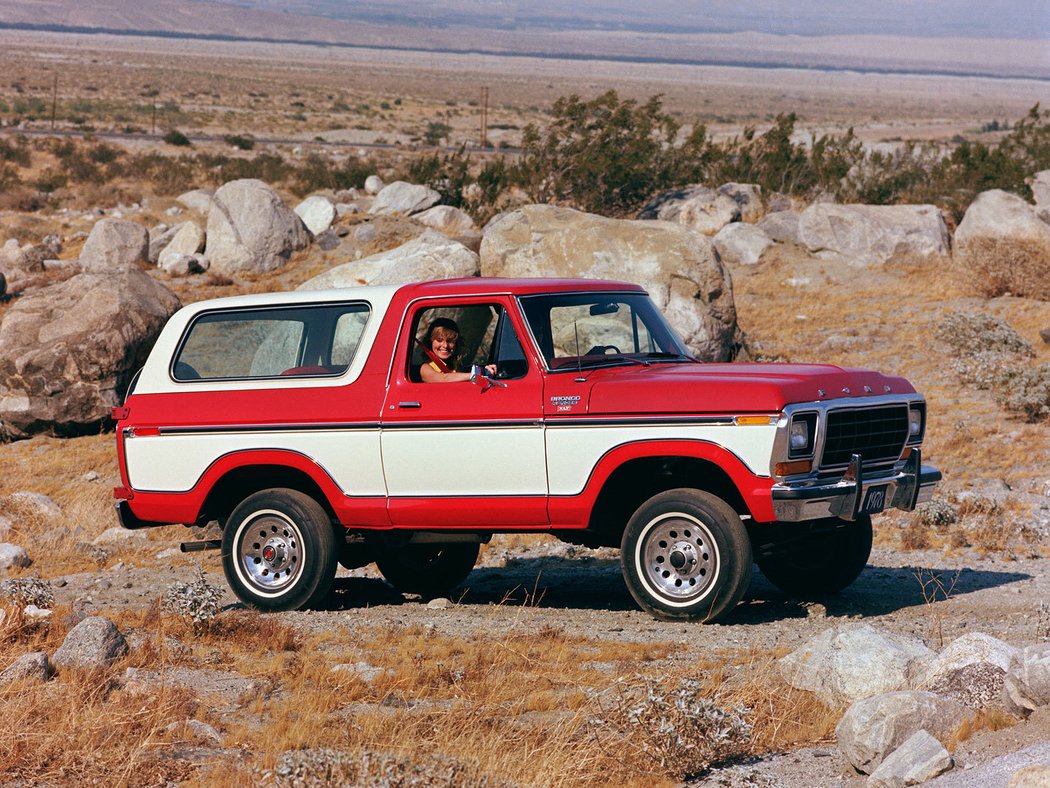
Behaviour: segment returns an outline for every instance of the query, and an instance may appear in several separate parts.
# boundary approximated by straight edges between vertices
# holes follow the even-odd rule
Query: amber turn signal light
[[[912,452],[912,447],[906,447],[903,451],[901,455],[901,460],[908,460]]]
[[[807,473],[811,470],[811,460],[803,460],[799,461],[775,463],[775,474],[778,476],[784,476]]]

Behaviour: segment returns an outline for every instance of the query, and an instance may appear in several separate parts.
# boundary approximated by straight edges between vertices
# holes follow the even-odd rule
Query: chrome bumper
[[[843,477],[833,484],[814,481],[774,484],[772,490],[774,512],[777,520],[783,522],[794,522],[836,517],[852,521],[862,514],[879,512],[889,507],[912,512],[918,504],[931,499],[934,488],[943,476],[937,468],[921,465],[921,452],[915,449],[898,473],[864,478],[862,456],[854,454]]]

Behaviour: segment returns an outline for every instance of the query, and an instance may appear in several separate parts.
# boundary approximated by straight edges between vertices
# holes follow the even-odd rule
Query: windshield
[[[595,366],[600,364],[692,360],[687,349],[646,295],[639,293],[596,293],[571,293],[522,297],[520,301],[527,321],[551,370]]]

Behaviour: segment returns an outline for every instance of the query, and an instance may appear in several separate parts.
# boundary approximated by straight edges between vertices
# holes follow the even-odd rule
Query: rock
[[[316,236],[328,229],[337,216],[334,204],[326,197],[319,195],[314,195],[307,198],[297,205],[294,211],[302,220],[307,229]]]
[[[184,209],[179,206],[172,206],[167,209],[164,212],[165,215],[171,217],[177,216],[183,213]]]
[[[887,693],[859,700],[849,708],[835,729],[839,748],[856,770],[866,774],[874,772],[886,757],[919,731],[924,730],[939,741],[944,742],[960,724],[973,717],[973,712],[958,702],[923,691],[904,691]]]
[[[177,202],[190,209],[206,215],[210,210],[214,191],[209,189],[195,189],[181,194],[175,198]]]
[[[142,225],[132,221],[106,218],[95,223],[80,255],[80,264],[83,271],[90,273],[110,272],[141,263],[148,261],[149,244],[148,230]]]
[[[421,212],[436,204],[440,199],[439,193],[425,186],[412,184],[402,181],[396,181],[380,189],[369,210],[370,215],[385,215],[397,213],[407,216]]]
[[[50,676],[50,667],[47,652],[30,652],[19,657],[0,673],[0,687],[17,681],[28,680],[46,682]]]
[[[731,280],[716,254],[710,240],[677,224],[657,221],[617,220],[548,205],[532,205],[506,213],[487,226],[481,245],[481,269],[484,276],[534,277],[549,276],[620,279],[639,283],[647,289],[657,307],[681,335],[691,351],[704,361],[723,361],[731,357],[739,338]]]
[[[317,247],[323,251],[332,251],[338,248],[340,244],[340,236],[335,232],[330,229],[317,235],[316,240]]]
[[[141,530],[129,530],[119,526],[113,526],[105,530],[91,542],[95,545],[116,544],[120,544],[132,542],[144,543],[148,541],[147,534]]]
[[[801,215],[799,222],[799,238],[802,245],[819,256],[862,266],[898,259],[914,259],[923,260],[949,256],[950,240],[946,226],[938,208],[932,205],[904,205],[882,206],[820,203],[809,206]]]
[[[733,183],[727,183],[717,188],[717,192],[734,200],[740,209],[741,221],[751,223],[757,222],[762,216],[764,212],[761,186],[755,184]]]
[[[1050,328],[1046,328],[1039,331],[1040,336],[1044,344],[1050,344]]]
[[[337,217],[340,217],[357,214],[362,212],[360,205],[356,202],[347,203],[343,202],[335,203],[335,210]]]
[[[1036,210],[1036,214],[1042,221],[1050,223],[1050,170],[1043,170],[1035,174],[1026,180],[1032,191]]]
[[[379,176],[373,174],[367,177],[364,184],[364,189],[367,194],[372,195],[377,195],[383,189],[385,184]]]
[[[155,694],[159,686],[191,688],[195,695],[212,696],[221,696],[232,700],[259,693],[262,689],[260,680],[247,677],[237,672],[169,666],[165,666],[160,670],[151,670],[131,667],[127,668],[121,678],[124,690],[131,694]]]
[[[1004,700],[1009,710],[1026,716],[1039,707],[1050,705],[1050,643],[1024,648],[1022,652],[1014,657],[1007,671],[1004,684]]]
[[[363,662],[336,664],[331,668],[332,672],[346,672],[354,674],[364,683],[369,684],[373,683],[379,678],[386,675],[390,675],[392,671],[374,666],[367,662]]]
[[[15,268],[22,269],[25,265],[25,258],[20,245],[17,239],[11,238],[6,241],[0,249],[0,268],[8,269]]]
[[[439,597],[431,600],[425,605],[429,609],[442,610],[450,608],[453,603],[448,599],[443,597]]]
[[[0,573],[5,573],[14,568],[24,568],[29,566],[33,563],[25,549],[20,546],[10,543],[0,543]]]
[[[478,256],[460,244],[428,228],[422,235],[394,249],[335,267],[311,279],[299,286],[299,290],[312,290],[365,285],[401,284],[431,280],[476,276],[478,272]]]
[[[709,188],[697,185],[662,193],[658,195],[640,211],[638,218],[644,220],[656,219],[675,222],[710,236],[715,234],[727,224],[741,219],[741,209],[733,198]]]
[[[999,702],[1006,673],[1012,661],[1020,654],[1019,650],[1000,640],[982,633],[968,633],[952,642],[927,664],[914,683],[915,688],[925,689],[954,698],[972,708],[983,708]]]
[[[439,205],[428,209],[414,216],[413,219],[450,237],[479,235],[479,231],[470,215],[460,209],[451,206]]]
[[[8,496],[8,500],[17,505],[28,509],[37,516],[44,518],[53,518],[61,516],[63,510],[51,498],[41,493],[23,491],[19,491]]]
[[[766,214],[757,225],[768,237],[777,242],[799,244],[799,215],[790,209]]]
[[[123,635],[109,619],[96,616],[83,619],[69,632],[61,646],[52,657],[52,661],[58,668],[79,668],[88,669],[105,667],[128,652],[128,645]]]
[[[953,758],[939,741],[924,730],[919,730],[909,738],[880,764],[872,773],[866,784],[870,788],[899,788],[903,786],[919,785],[953,768],[954,764]]]
[[[210,267],[210,262],[206,256],[199,254],[182,254],[169,259],[164,267],[165,272],[170,276],[174,278],[187,276],[206,272]]]
[[[164,322],[181,306],[177,296],[139,269],[129,267],[113,273],[82,273],[62,282],[22,296],[0,319],[0,436],[17,439],[43,430],[66,436],[95,430],[110,417],[110,409],[118,404],[133,374],[143,363]]]
[[[356,226],[353,233],[355,240],[362,243],[369,243],[375,240],[377,236],[377,229],[375,225],[371,224],[361,224]]]
[[[158,256],[157,261],[159,267],[169,272],[182,257],[195,255],[205,247],[205,233],[196,222],[188,221],[179,226],[178,230],[173,236],[168,244]]]
[[[51,609],[41,608],[34,604],[30,604],[25,607],[23,611],[24,616],[28,619],[35,620],[45,620],[49,618],[53,615],[53,611]]]
[[[867,624],[847,624],[824,632],[809,641],[799,649],[778,661],[779,672],[791,686],[816,693],[829,706],[843,706],[858,700],[907,687],[910,678],[921,663],[929,660],[934,655],[920,640],[900,635],[882,632]]]
[[[1006,788],[1050,788],[1050,765],[1046,764],[1036,764],[1017,770],[1011,777]]]
[[[307,246],[309,242],[309,235],[300,218],[283,203],[278,195],[267,184],[255,179],[242,179],[228,182],[215,192],[208,215],[206,254],[214,270],[225,275],[247,272],[259,273],[274,270],[283,265],[293,253]]]
[[[1050,298],[1050,225],[1038,218],[1033,207],[1019,197],[1001,190],[993,190],[980,193],[969,206],[955,234],[955,260],[978,284],[979,289],[986,295],[995,296],[1007,293],[1046,300]]]
[[[734,222],[723,227],[713,238],[713,245],[723,260],[730,263],[746,265],[753,265],[758,263],[762,255],[773,243],[763,230],[754,225],[740,222]]]
[[[149,232],[150,239],[147,258],[149,263],[156,264],[162,251],[170,244],[172,240],[182,227],[183,223],[179,223],[171,227],[162,224],[152,228]]]

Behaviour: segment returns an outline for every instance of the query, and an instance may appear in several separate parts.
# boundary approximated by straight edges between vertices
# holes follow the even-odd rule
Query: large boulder
[[[723,227],[713,238],[713,245],[723,260],[729,263],[747,265],[753,265],[758,263],[763,253],[774,243],[765,232],[757,226],[740,222],[734,222]]]
[[[896,750],[920,730],[924,730],[943,744],[961,723],[975,716],[971,710],[956,701],[923,691],[903,691],[883,694],[857,701],[848,709],[835,729],[839,748],[853,766],[862,773],[871,774],[881,764],[885,757]]]
[[[741,219],[741,208],[732,197],[701,185],[696,185],[661,193],[653,198],[638,214],[638,219],[672,221],[708,235],[713,236],[727,224]]]
[[[96,616],[83,619],[69,632],[62,644],[52,657],[53,664],[59,668],[93,669],[106,667],[128,652],[128,645],[123,635],[115,625],[107,618]]]
[[[999,703],[1006,673],[1011,663],[1020,653],[1018,649],[1000,640],[982,633],[968,633],[956,639],[926,664],[914,683],[914,687],[928,690],[954,698],[972,708],[982,708]]]
[[[950,239],[946,226],[938,208],[932,205],[905,205],[883,206],[820,203],[809,206],[801,215],[799,222],[799,240],[809,251],[829,259],[841,259],[859,266],[899,259],[913,259],[922,260],[946,257],[950,254]]]
[[[187,221],[179,226],[178,230],[158,256],[157,260],[158,266],[169,273],[178,265],[181,258],[197,254],[205,247],[205,233],[195,221]]]
[[[1037,215],[1042,221],[1050,223],[1050,170],[1043,170],[1033,175],[1028,181],[1033,194]]]
[[[313,290],[370,285],[391,285],[432,280],[476,276],[479,268],[478,256],[461,244],[431,229],[427,229],[422,235],[396,248],[335,267],[303,283],[298,289]]]
[[[481,245],[481,269],[484,276],[605,278],[635,282],[645,287],[655,303],[697,357],[706,361],[729,360],[739,338],[731,278],[715,253],[710,240],[677,224],[661,221],[618,220],[547,205],[532,205],[506,213],[487,225]]]
[[[969,207],[955,234],[955,259],[962,268],[970,272],[972,282],[987,296],[996,296],[1006,293],[1050,300],[1050,225],[1040,220],[1032,206],[1019,197],[1001,190],[992,190],[980,193]]]
[[[46,430],[65,436],[95,429],[110,416],[110,409],[117,405],[135,370],[141,366],[163,324],[181,306],[178,297],[138,268],[128,268],[112,273],[81,273],[66,281],[27,294],[11,306],[0,321],[0,437],[19,438]]]
[[[868,624],[847,624],[823,632],[777,662],[780,673],[791,686],[813,692],[830,706],[844,706],[857,700],[908,687],[918,668],[933,656],[933,652],[917,639],[880,631]]]
[[[764,211],[761,186],[755,184],[737,183],[732,182],[724,184],[717,189],[718,193],[729,197],[735,201],[739,207],[741,216],[741,221],[751,223],[757,222],[762,216]]]
[[[207,214],[211,207],[214,191],[210,189],[195,189],[181,194],[175,198],[178,203],[192,210],[197,211],[202,214]]]
[[[50,666],[47,652],[38,651],[25,654],[19,657],[0,673],[0,687],[18,681],[46,681],[50,674]]]
[[[80,255],[80,266],[84,272],[109,272],[147,262],[149,251],[149,233],[146,227],[138,223],[122,219],[104,218],[95,223],[85,243]]]
[[[407,216],[421,212],[435,205],[440,199],[440,194],[434,190],[422,185],[411,184],[403,181],[396,181],[380,189],[369,210],[369,214],[382,215],[398,213]]]
[[[294,211],[302,220],[308,230],[315,236],[321,234],[331,226],[336,217],[336,209],[334,203],[323,195],[314,195],[307,198],[297,205]]]
[[[904,786],[919,785],[951,769],[954,765],[953,758],[941,743],[924,730],[920,730],[910,737],[874,770],[866,784],[866,788],[900,788]]]
[[[214,193],[208,214],[206,255],[215,271],[227,275],[243,272],[265,272],[275,270],[284,264],[293,253],[307,246],[309,242],[309,234],[302,221],[267,184],[255,179],[242,179],[226,183]]]
[[[451,206],[439,205],[428,209],[414,216],[413,219],[449,237],[475,236],[480,232],[471,216],[461,209]]]
[[[769,237],[776,242],[799,244],[799,215],[792,210],[786,210],[768,213],[759,221],[757,226]]]
[[[1005,679],[1004,696],[1008,707],[1012,710],[1026,716],[1036,709],[1050,704],[1050,643],[1036,646],[1027,647],[1012,660]]]

